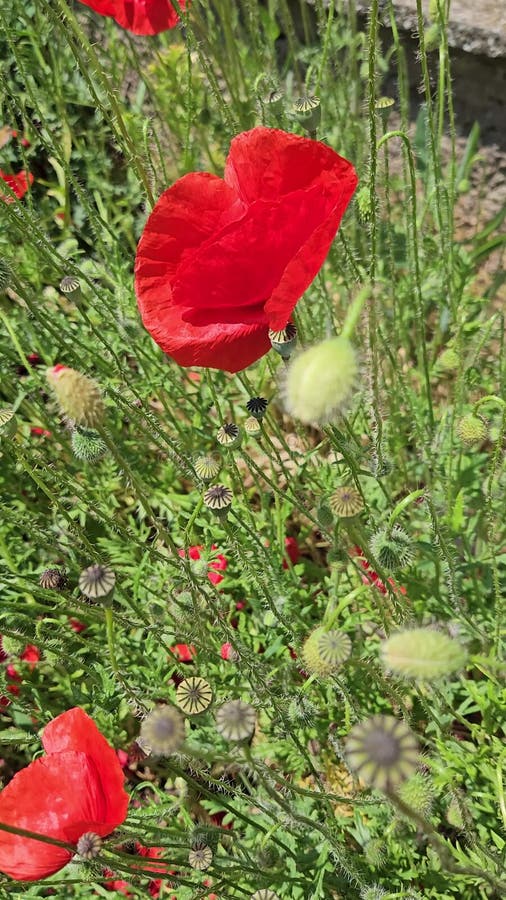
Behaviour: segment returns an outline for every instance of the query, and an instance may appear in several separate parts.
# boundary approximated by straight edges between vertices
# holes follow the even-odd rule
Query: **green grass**
[[[203,676],[213,688],[214,708],[196,718],[181,753],[134,764],[126,773],[133,800],[126,823],[106,842],[111,851],[130,840],[163,848],[178,900],[208,896],[240,898],[267,887],[281,898],[423,898],[474,900],[505,895],[504,694],[503,628],[506,568],[504,324],[496,271],[479,290],[475,279],[490,254],[501,250],[500,215],[464,242],[456,234],[453,216],[476,162],[476,134],[459,150],[452,108],[445,2],[432,4],[439,40],[429,59],[419,30],[422,112],[410,123],[404,51],[395,29],[391,51],[380,45],[376,1],[362,27],[349,3],[288,4],[285,0],[193,3],[182,29],[138,39],[76,2],[15,0],[0,15],[0,123],[27,135],[29,148],[11,139],[0,151],[2,171],[32,170],[35,184],[20,203],[0,203],[0,256],[11,270],[0,298],[1,407],[16,410],[17,434],[0,439],[0,628],[12,657],[0,666],[10,704],[1,710],[0,748],[5,782],[39,752],[38,729],[75,704],[84,707],[114,746],[127,750],[139,734],[140,720],[157,702],[175,702],[174,674]],[[221,173],[232,136],[259,123],[303,134],[293,103],[306,92],[321,97],[319,138],[355,164],[361,182],[323,268],[296,308],[300,345],[306,347],[341,331],[353,299],[365,301],[352,337],[360,358],[360,376],[346,414],[318,430],[291,419],[283,406],[283,364],[273,351],[238,376],[201,369],[198,380],[164,356],[141,325],[133,289],[134,251],[150,209],[162,191],[189,170]],[[344,741],[353,724],[377,713],[402,715],[419,736],[431,804],[417,811],[415,798],[387,797],[352,780],[344,762]],[[45,368],[60,362],[96,379],[106,400],[105,455],[93,464],[78,459],[45,377]],[[381,665],[380,641],[399,628],[436,625],[467,649],[467,666],[439,680],[403,681]],[[214,518],[200,501],[205,488],[193,469],[196,456],[217,450],[216,433],[223,418],[243,423],[249,396],[270,399],[261,439],[246,438],[239,450],[223,451],[220,479],[234,491],[231,513],[225,521]],[[105,852],[94,864],[74,864],[38,885],[4,882],[0,895],[44,898],[50,885],[58,897],[112,896],[105,888],[104,866],[130,882],[133,896],[150,896],[138,865]],[[336,675],[304,679],[300,657],[303,640],[321,623],[344,631],[352,641],[352,656]],[[259,725],[251,747],[227,742],[216,733],[214,711],[233,697],[253,704]],[[409,535],[413,561],[387,572],[368,547],[379,528],[396,523]],[[117,575],[112,611],[86,601],[77,588],[80,571],[94,562],[106,563]],[[216,546],[229,562],[219,587],[179,557],[178,548]],[[339,485],[355,483],[364,498],[364,511],[352,521],[328,516],[328,499]],[[487,437],[470,445],[461,441],[459,422],[473,412],[487,419]],[[202,835],[215,851],[205,875],[188,867],[188,850]],[[39,586],[39,573],[56,565],[68,571],[69,587],[59,593]],[[353,546],[360,545],[384,583],[386,593],[365,582]],[[396,72],[395,104],[378,110],[384,76]],[[295,565],[282,566],[286,536],[296,537],[302,553]],[[26,644],[35,644],[43,654],[34,669],[17,659]],[[193,663],[180,663],[170,648],[183,642],[197,649]],[[58,290],[63,276],[77,275],[82,291],[72,298]],[[8,694],[8,661],[22,674],[19,695]],[[219,650],[228,641],[240,656],[224,661]],[[87,624],[79,634],[69,627],[69,616]],[[269,94],[280,89],[283,101],[269,104]],[[221,828],[209,816],[225,812]]]

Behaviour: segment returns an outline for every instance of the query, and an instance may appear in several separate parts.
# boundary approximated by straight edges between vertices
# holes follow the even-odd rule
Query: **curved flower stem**
[[[388,520],[387,529],[390,531],[400,515],[409,504],[424,496],[426,492],[425,489],[418,489],[413,491],[405,497],[401,499],[397,505],[394,508]]]

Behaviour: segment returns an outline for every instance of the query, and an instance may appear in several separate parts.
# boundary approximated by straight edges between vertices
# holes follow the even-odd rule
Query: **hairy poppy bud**
[[[409,779],[402,784],[398,792],[402,801],[413,810],[423,816],[429,816],[434,799],[434,791],[430,780],[420,772],[417,772]]]
[[[107,451],[107,446],[97,432],[91,429],[77,427],[72,431],[71,442],[72,450],[77,458],[84,461],[91,462],[103,457]]]
[[[284,389],[287,410],[294,417],[307,424],[323,424],[332,420],[348,402],[352,393],[358,370],[356,354],[350,342],[345,337],[336,337],[325,341],[303,352],[292,362],[287,371]]]
[[[94,428],[102,423],[104,416],[104,405],[99,386],[94,380],[71,368],[61,365],[57,365],[47,371],[46,376],[55,394],[62,411],[66,415],[78,425]]]
[[[473,414],[468,414],[459,420],[456,428],[457,434],[464,445],[472,445],[477,443],[481,443],[488,438],[488,423],[481,416],[477,416]]]
[[[401,527],[395,526],[391,529],[383,528],[376,532],[370,542],[371,552],[385,570],[389,572],[399,568],[403,568],[411,563],[414,555],[410,536]]]
[[[431,680],[448,675],[462,668],[465,664],[467,656],[466,650],[456,641],[444,633],[427,628],[417,628],[394,633],[382,644],[381,652],[384,665],[389,669],[403,676],[424,680]]]

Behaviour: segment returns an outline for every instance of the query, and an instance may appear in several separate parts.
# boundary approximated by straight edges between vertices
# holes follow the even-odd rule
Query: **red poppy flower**
[[[41,655],[39,649],[34,645],[29,644],[25,648],[21,654],[20,657],[21,660],[29,663],[30,670],[32,669],[40,659]]]
[[[115,752],[98,730],[92,719],[81,708],[73,708],[57,717],[45,727],[42,740],[46,755],[38,758],[24,769],[17,773],[0,794],[0,870],[14,879],[31,881],[48,876],[60,870],[71,860],[72,852],[60,847],[1,831],[1,822],[75,845],[82,834],[90,831],[102,836],[110,834],[127,816],[128,796],[123,788],[123,773]]]
[[[292,565],[296,565],[300,557],[300,549],[297,540],[293,537],[285,537],[285,553],[291,561]],[[284,569],[288,569],[288,564],[285,558],[282,565]]]
[[[196,650],[193,645],[189,646],[190,645],[184,644],[176,644],[170,648],[176,657],[180,662],[191,662],[196,654]]]
[[[34,177],[32,173],[23,170],[16,174],[8,174],[0,170],[0,177],[8,186],[18,199],[21,199],[26,193],[29,186],[33,183]],[[0,199],[8,203],[14,202],[14,199],[11,194],[2,194],[0,191]]]
[[[70,626],[74,632],[79,633],[87,629],[87,624],[73,617],[69,617],[68,621]]]
[[[208,568],[216,571],[208,571],[207,576],[213,585],[217,585],[223,580],[223,576],[217,573],[220,571],[224,571],[228,566],[228,562],[222,554],[219,554],[208,563]],[[201,555],[202,545],[198,545],[189,548],[187,552],[190,559],[195,560],[201,560]],[[185,557],[186,553],[184,549],[179,549],[178,553],[181,558]],[[217,550],[217,545],[213,544],[211,547],[212,550]]]
[[[80,0],[86,5],[101,15],[111,17],[122,27],[136,34],[145,35],[153,35],[173,28],[179,23],[179,17],[170,0]],[[187,4],[186,0],[178,0],[180,8],[184,10]]]
[[[265,354],[271,348],[267,331],[284,329],[297,302],[321,268],[358,180],[353,166],[324,144],[275,129],[259,127],[236,136],[231,144],[223,179],[208,173],[189,173],[180,179],[160,197],[147,222],[138,247],[135,269],[137,298],[144,325],[161,348],[182,366],[208,366],[231,372],[240,371]]]

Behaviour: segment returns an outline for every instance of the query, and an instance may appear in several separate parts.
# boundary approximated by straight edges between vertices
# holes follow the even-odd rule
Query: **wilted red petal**
[[[209,366],[236,373],[264,355],[270,347],[267,329],[283,330],[297,302],[320,269],[358,180],[352,165],[323,144],[274,129],[260,127],[239,135],[232,141],[223,180],[207,173],[189,173],[162,195],[149,218],[139,245],[135,268],[137,297],[144,325],[161,348],[182,365]]]
[[[80,0],[86,5],[103,16],[113,17],[120,26],[136,34],[151,35],[173,28],[178,23],[179,18],[170,0]],[[185,7],[185,0],[179,0],[179,5],[183,10]]]

